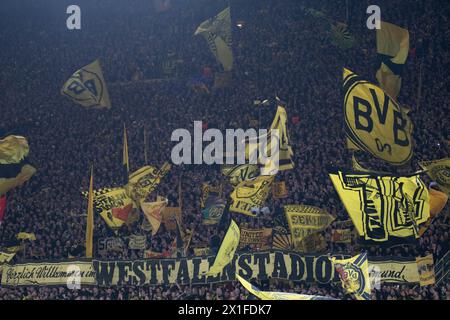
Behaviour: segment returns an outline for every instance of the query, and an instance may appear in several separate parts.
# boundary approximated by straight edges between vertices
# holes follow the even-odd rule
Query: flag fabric
[[[231,185],[235,186],[244,181],[253,179],[258,176],[260,172],[258,166],[254,164],[243,164],[241,165],[223,165],[221,169],[222,174],[229,179]]]
[[[165,207],[162,212],[162,222],[165,226],[166,229],[170,231],[176,231],[176,222],[177,218],[180,222],[182,213],[182,209],[179,205],[178,207]]]
[[[430,217],[425,223],[420,226],[419,232],[419,236],[422,236],[431,224],[434,218],[443,210],[446,205],[448,200],[448,195],[440,191],[431,188],[427,191],[429,191],[430,207]]]
[[[372,244],[388,244],[409,242],[419,238],[419,225],[426,222],[430,216],[430,207],[428,190],[418,175],[404,176],[380,175],[357,173],[346,173],[338,170],[329,175],[362,241]]]
[[[9,191],[21,185],[30,179],[35,174],[36,169],[28,163],[29,146],[26,137],[10,135],[0,140],[0,197]]]
[[[300,241],[296,241],[298,242],[294,245],[294,248],[296,252],[308,254],[319,253],[323,252],[327,250],[327,243],[325,238],[322,234],[318,233],[314,233],[308,236],[307,236]]]
[[[279,199],[288,197],[288,192],[285,181],[276,181],[278,182],[274,182],[272,190],[272,195],[274,199]]]
[[[347,24],[340,22],[330,22],[331,28],[331,40],[334,45],[339,47],[343,49],[349,49],[353,47],[355,40],[348,30],[348,28]]]
[[[141,204],[141,208],[145,216],[152,227],[152,236],[154,236],[157,232],[158,231],[162,221],[162,212],[165,207],[166,207],[168,202],[167,199],[166,199],[154,202],[142,202]]]
[[[19,232],[16,236],[17,239],[22,240],[26,240],[35,241],[36,239],[36,235],[33,233]]]
[[[171,165],[166,162],[160,169],[150,166],[145,166],[130,174],[129,176],[129,180],[125,188],[127,190],[127,194],[133,199],[135,203],[135,207],[139,207],[139,203],[147,198],[150,193],[154,191],[159,184],[162,178],[170,171]]]
[[[426,172],[429,177],[438,184],[439,188],[449,196],[450,196],[450,158],[445,158],[443,159],[419,162],[419,164]]]
[[[402,80],[403,68],[409,53],[409,31],[393,24],[381,21],[380,29],[376,29],[376,35],[377,51],[379,59],[379,67],[376,74],[376,77],[381,87],[389,94],[392,99],[396,100],[400,91]]]
[[[336,259],[335,257],[331,258],[331,262],[332,261],[336,269],[339,274],[343,287],[347,293],[353,293],[358,300],[370,300],[371,290],[370,280],[369,273],[369,265],[367,257],[367,253],[363,253],[348,259]]]
[[[209,195],[213,196],[220,197],[222,192],[222,187],[221,185],[214,187],[207,183],[203,183],[202,186],[202,191],[200,199],[200,207],[201,209],[205,208],[207,199],[211,196]]]
[[[416,261],[418,269],[420,282],[420,286],[424,286],[431,285],[435,284],[435,276],[434,265],[433,254],[429,254],[428,256],[416,258]]]
[[[7,200],[6,195],[2,195],[4,196],[0,196],[0,226],[3,223],[5,215],[7,203]]]
[[[303,205],[285,205],[284,208],[285,213],[292,237],[292,240],[295,248],[298,249],[301,245],[303,239],[315,233],[325,230],[335,218],[324,210],[313,206]]]
[[[194,35],[202,35],[208,43],[210,49],[216,58],[222,65],[225,71],[230,71],[233,67],[232,39],[231,32],[231,22],[230,7],[228,7],[215,16],[201,23],[195,31]]]
[[[123,142],[122,162],[122,163],[125,169],[124,171],[126,172],[125,176],[126,176],[126,183],[128,182],[129,170],[129,156],[128,145],[127,132],[125,124],[124,123]]]
[[[262,207],[266,200],[270,191],[271,186],[273,182],[275,176],[259,176],[251,180],[244,181],[237,185],[231,194],[232,202],[230,206],[230,211],[240,213],[251,216],[256,216],[256,214],[252,213],[252,208],[258,208]]]
[[[221,219],[225,209],[226,205],[226,201],[222,199],[217,196],[209,196],[205,203],[205,209],[202,210],[203,221],[203,225],[211,225],[219,223]]]
[[[231,222],[227,232],[223,240],[215,259],[213,264],[210,268],[206,275],[216,275],[222,272],[225,266],[229,264],[233,260],[235,252],[238,247],[240,239],[240,230],[238,226],[233,219]]]
[[[110,228],[115,229],[119,228],[128,220],[133,208],[133,200],[128,195],[126,189],[118,187],[120,188],[102,188],[97,190],[93,190],[93,197],[94,207]],[[88,197],[88,192],[82,192],[84,196]]]
[[[246,280],[241,277],[236,273],[236,278],[246,290],[257,297],[262,300],[337,300],[329,297],[322,296],[312,295],[299,294],[286,292],[276,292],[262,291],[258,288]]]
[[[11,261],[15,255],[17,253],[12,253],[4,252],[0,251],[0,265]]]
[[[366,151],[374,156],[391,164],[397,166],[402,166],[406,164],[410,161],[413,154],[412,141],[412,123],[406,112],[387,94],[379,87],[361,78],[350,70],[344,68],[343,79],[345,125],[345,129],[348,141],[348,148]]]
[[[93,190],[93,167],[91,167],[90,181],[89,188],[88,201],[87,212],[86,235],[86,245],[85,243],[86,251],[86,258],[92,258],[93,256],[93,246],[94,224],[94,212],[93,197],[94,199]]]
[[[66,81],[61,90],[61,94],[67,96],[77,103],[85,107],[92,108],[110,108],[111,104],[107,87],[104,79],[99,60],[98,59],[93,62],[78,70]]]

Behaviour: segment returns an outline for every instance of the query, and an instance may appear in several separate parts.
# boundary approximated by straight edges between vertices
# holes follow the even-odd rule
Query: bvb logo
[[[359,149],[367,151],[376,157],[394,165],[402,165],[408,162],[412,156],[411,130],[412,126],[408,117],[394,100],[380,88],[364,80],[360,80],[354,73],[350,73],[346,69],[344,88],[348,88],[345,94],[344,106],[346,131],[348,137]]]
[[[430,172],[432,176],[434,176],[437,183],[448,188],[450,187],[450,166],[442,165],[437,165],[437,166],[433,168]]]
[[[100,78],[96,73],[83,69],[82,69],[70,78],[71,81],[67,88],[66,93],[70,95],[71,98],[81,103],[86,106],[95,106],[99,104],[102,96],[103,96],[103,84]]]

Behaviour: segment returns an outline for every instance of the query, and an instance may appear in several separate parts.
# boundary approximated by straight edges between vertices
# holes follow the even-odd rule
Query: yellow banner
[[[396,102],[379,87],[367,81],[363,80],[357,75],[348,69],[344,69],[343,77],[344,81],[344,90],[345,94],[344,101],[345,128],[347,137],[351,142],[352,146],[370,153],[374,156],[393,165],[400,166],[404,165],[409,162],[413,154],[412,143],[412,123],[408,116]]]
[[[345,290],[349,293],[353,293],[358,300],[370,300],[371,289],[369,273],[369,266],[366,253],[347,259],[339,259],[333,258],[331,259],[337,270],[340,276],[341,282]]]
[[[251,229],[243,228],[243,226],[240,230],[240,237],[239,248],[241,249],[245,247],[250,245],[256,247],[257,250],[264,250],[269,249],[270,245],[270,241],[272,236],[272,228]]]
[[[241,283],[244,288],[257,297],[262,300],[337,300],[335,299],[321,296],[300,294],[285,292],[274,292],[262,291],[255,286],[238,275],[236,275],[236,279]]]
[[[275,176],[259,176],[254,179],[246,181],[241,182],[238,186],[237,185],[231,194],[232,202],[230,206],[230,211],[240,213],[251,216],[256,216],[251,211],[252,208],[259,208],[263,206],[267,198]]]
[[[301,245],[301,241],[306,237],[312,234],[325,230],[335,218],[322,209],[313,206],[303,205],[285,205],[284,209],[286,217],[291,233],[294,246],[297,250]]]
[[[127,221],[130,214],[133,208],[133,201],[127,194],[126,190],[122,188],[103,188],[105,189],[95,190],[94,193],[94,205],[100,212],[100,216],[102,217],[109,227],[114,229],[119,228]]]
[[[233,66],[232,39],[231,34],[231,22],[230,7],[228,7],[212,18],[201,23],[195,32],[194,35],[200,34],[205,37],[210,49],[217,59],[222,65],[225,71],[230,71]]]
[[[235,186],[244,181],[253,179],[258,176],[260,172],[258,166],[253,164],[244,164],[240,165],[222,165],[222,172],[225,176],[229,178],[231,185]]]
[[[25,285],[38,286],[47,286],[56,285],[67,286],[79,284],[82,285],[91,285],[96,284],[95,272],[90,261],[66,261],[64,262],[25,263],[24,264],[8,265],[4,265],[1,282],[2,286],[21,286]]]
[[[169,172],[171,168],[170,164],[166,162],[159,170],[154,167],[149,166],[145,166],[134,172],[130,174],[128,183],[125,187],[130,197],[136,202],[136,208],[139,202],[146,199],[149,194],[154,191],[159,184],[162,178]]]
[[[60,93],[69,97],[75,102],[85,107],[104,108],[110,108],[111,104],[107,87],[104,79],[99,60],[95,60],[95,61],[76,71],[67,81],[63,86]]]
[[[225,266],[226,266],[232,261],[240,240],[240,231],[238,225],[231,219],[231,223],[225,236],[220,247],[217,255],[214,261],[214,263],[206,274],[207,275],[215,275],[222,272]]]
[[[393,176],[381,176],[358,173],[345,173],[341,171],[330,173],[330,177],[360,237],[373,243],[381,243],[391,241],[403,241],[419,238],[419,225],[427,221],[430,216],[429,194],[426,187],[417,174],[409,177]]]
[[[434,285],[435,281],[434,262],[432,253],[430,254],[424,257],[416,258],[416,261],[418,269],[420,282],[420,286]]]

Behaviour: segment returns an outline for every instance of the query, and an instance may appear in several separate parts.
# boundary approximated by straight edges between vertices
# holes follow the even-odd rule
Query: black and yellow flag
[[[204,36],[212,52],[216,58],[222,65],[225,71],[230,71],[233,67],[232,39],[231,32],[231,21],[230,8],[228,7],[214,17],[202,22],[196,30],[194,35],[200,35]]]
[[[294,246],[296,249],[300,248],[304,239],[312,234],[325,230],[335,218],[324,210],[313,206],[303,205],[285,205],[284,209],[286,217],[291,233]]]
[[[93,191],[93,167],[91,167],[90,181],[89,188],[88,201],[87,212],[86,235],[86,245],[85,243],[86,251],[86,258],[92,258],[93,256],[93,246],[94,224],[94,213],[93,200],[94,196]]]
[[[376,74],[376,77],[381,87],[389,94],[392,99],[397,100],[397,98],[401,88],[403,68],[409,53],[409,31],[393,24],[381,21],[381,28],[376,30],[377,44],[377,51],[379,58],[379,68]]]
[[[368,152],[374,156],[396,166],[404,165],[409,162],[413,154],[412,141],[412,124],[410,119],[404,110],[387,94],[379,87],[363,79],[348,69],[344,69],[343,77],[344,83],[344,103],[345,127],[349,148]]]
[[[435,276],[434,265],[433,254],[430,254],[424,257],[420,257],[416,258],[416,262],[417,264],[420,282],[420,286],[424,286],[431,285],[435,284]]]
[[[171,165],[168,163],[164,163],[160,169],[150,166],[145,166],[137,170],[129,175],[129,179],[128,184],[124,187],[127,191],[128,196],[132,198],[135,204],[135,207],[139,207],[139,203],[143,200],[145,200],[150,193],[154,191],[159,184],[162,178],[170,171]]]
[[[35,174],[36,169],[28,163],[29,146],[26,137],[10,135],[0,140],[0,197],[9,191],[21,185],[30,179]]]
[[[430,207],[428,190],[418,175],[406,176],[395,176],[358,173],[347,173],[339,171],[330,173],[331,179],[361,239],[373,244],[401,243],[419,238],[419,225],[426,222],[430,216]]]
[[[221,169],[222,173],[227,177],[228,177],[230,182],[234,187],[243,181],[249,180],[257,177],[260,173],[258,166],[254,164],[243,164],[241,165],[223,165]]]
[[[85,107],[100,108],[110,108],[111,104],[106,84],[104,79],[99,60],[98,59],[93,62],[78,70],[71,76],[63,86],[60,93],[69,97],[75,102]]]
[[[364,253],[348,259],[337,259],[334,257],[330,259],[338,272],[344,289],[349,293],[353,293],[358,300],[370,300],[371,288],[369,273],[369,265],[366,252]]]
[[[162,213],[165,207],[167,206],[168,200],[164,198],[159,198],[158,201],[154,202],[141,202],[141,208],[146,218],[150,224],[151,225],[152,235],[153,237],[157,232],[162,222]]]
[[[301,294],[286,292],[279,292],[261,291],[258,287],[254,286],[249,282],[241,277],[236,273],[236,278],[246,290],[257,297],[262,300],[337,300],[329,297],[314,295],[309,295]]]
[[[127,132],[125,124],[124,123],[123,142],[122,159],[122,163],[125,169],[127,180],[128,183],[129,167],[129,156],[128,145]]]
[[[240,213],[251,216],[256,216],[252,212],[252,208],[261,208],[265,202],[267,198],[269,193],[275,176],[259,176],[251,180],[244,181],[237,185],[231,194],[232,202],[230,206],[230,211]]]
[[[443,159],[419,162],[419,164],[426,172],[431,179],[436,182],[443,192],[450,196],[450,158],[445,158]]]

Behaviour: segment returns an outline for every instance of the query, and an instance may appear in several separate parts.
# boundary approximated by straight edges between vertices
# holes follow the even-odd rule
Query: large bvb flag
[[[409,48],[409,31],[393,24],[382,21],[380,30],[378,28],[376,33],[377,43],[377,51],[379,59],[379,67],[376,74],[376,77],[382,88],[390,95],[392,99],[396,100],[401,88],[403,68],[404,65],[408,56]]]
[[[106,85],[101,68],[99,60],[97,60],[78,70],[66,81],[61,90],[61,94],[68,96],[77,103],[85,107],[102,108],[110,108],[111,104],[108,91]]]
[[[412,143],[412,125],[411,121],[407,115],[397,103],[379,87],[361,78],[350,70],[344,68],[343,77],[345,127],[349,148],[359,150],[363,150],[370,153],[374,156],[396,166],[404,165],[409,162],[413,154]]]
[[[21,185],[30,179],[36,171],[36,169],[28,163],[29,146],[26,137],[10,135],[0,140],[0,196],[4,195],[10,190]]]
[[[426,222],[430,216],[430,207],[428,190],[418,175],[406,176],[381,175],[366,173],[347,173],[340,171],[330,173],[330,177],[362,241],[368,244],[393,244],[410,242],[419,237],[419,225]]]
[[[233,66],[232,39],[231,34],[231,24],[230,7],[228,7],[215,16],[201,23],[195,32],[194,35],[200,34],[205,37],[210,49],[217,59],[222,65],[225,71],[230,71]]]

